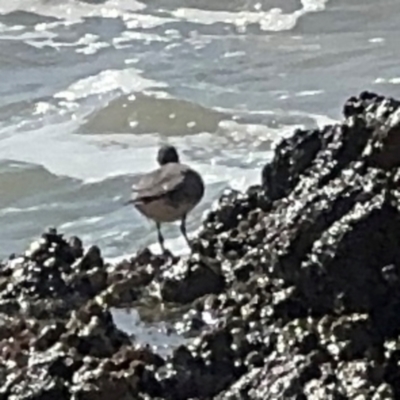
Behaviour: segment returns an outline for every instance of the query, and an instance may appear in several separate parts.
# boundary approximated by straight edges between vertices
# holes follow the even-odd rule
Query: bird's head
[[[158,152],[157,159],[157,160],[160,165],[164,165],[170,163],[179,163],[179,156],[177,151],[175,147],[170,145],[165,145],[160,148]]]

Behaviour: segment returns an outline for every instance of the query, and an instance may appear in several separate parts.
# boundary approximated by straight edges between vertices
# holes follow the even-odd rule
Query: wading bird
[[[180,163],[178,152],[174,146],[167,145],[160,148],[158,152],[157,159],[160,167],[142,176],[138,184],[132,187],[133,194],[131,199],[128,203],[133,204],[142,214],[156,223],[159,243],[163,252],[165,252],[164,242],[164,238],[161,231],[161,224],[181,220],[180,230],[190,248],[191,246],[186,230],[186,218],[188,214],[200,201],[204,194],[204,183],[200,174],[186,165]]]

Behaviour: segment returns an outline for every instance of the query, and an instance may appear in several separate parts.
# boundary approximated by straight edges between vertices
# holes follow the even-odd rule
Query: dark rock
[[[12,399],[20,399],[51,400],[56,399],[65,400],[69,400],[70,398],[69,392],[67,386],[59,379],[51,377],[46,369],[41,365],[32,365],[29,369],[25,370],[23,375],[18,376],[17,378],[4,394],[5,398]]]
[[[87,400],[106,400],[114,398],[124,400],[137,400],[137,391],[138,379],[136,375],[129,376],[125,373],[112,372],[108,373],[100,369],[86,374],[85,371],[80,371],[80,378],[75,386],[72,387],[71,391],[74,399]]]
[[[147,248],[140,250],[137,254],[135,258],[135,262],[139,265],[146,265],[150,264],[154,256],[148,248]]]
[[[38,398],[176,400],[356,399],[363,398],[377,400],[400,398],[400,125],[400,102],[365,92],[345,102],[343,123],[311,131],[299,130],[278,145],[273,159],[262,171],[262,185],[249,188],[246,192],[226,191],[206,218],[193,244],[192,253],[187,259],[166,254],[158,256],[145,249],[129,260],[113,265],[105,264],[97,247],[93,246],[83,255],[83,245],[77,237],[67,241],[53,229],[31,245],[25,256],[5,261],[0,270],[0,310],[9,315],[0,329],[0,397],[7,399]],[[164,358],[135,342],[115,326],[106,307],[126,305],[135,301],[151,310],[146,312],[156,319],[161,308],[190,339]],[[153,290],[160,289],[162,307],[155,307]]]
[[[80,260],[76,263],[75,267],[81,270],[82,271],[87,271],[93,268],[99,267],[103,267],[104,266],[104,262],[101,256],[101,252],[99,248],[96,246],[91,246]]]
[[[37,338],[34,344],[35,348],[40,351],[44,351],[54,345],[58,340],[65,330],[65,326],[61,323],[55,323],[53,324],[44,326],[39,333]]]
[[[162,277],[161,290],[161,295],[164,300],[169,302],[188,303],[206,294],[221,292],[225,286],[225,281],[222,273],[205,261],[196,262],[195,260],[189,260],[188,264],[184,266],[181,264],[176,264],[166,271]],[[173,269],[180,271],[176,274]]]
[[[103,295],[106,299],[107,304],[112,306],[121,307],[130,305],[139,298],[144,288],[146,288],[152,281],[155,276],[153,272],[149,272],[146,268],[138,267],[131,271],[131,265],[125,263],[126,269],[124,272],[121,265],[117,266],[119,267],[118,272],[113,273],[108,275],[108,286]]]
[[[71,249],[71,253],[72,253],[75,259],[81,258],[82,257],[84,252],[83,248],[83,244],[80,238],[73,236],[68,241],[68,243]]]

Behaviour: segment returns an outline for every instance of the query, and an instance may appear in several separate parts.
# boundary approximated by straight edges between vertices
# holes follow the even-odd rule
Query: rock
[[[399,129],[400,102],[366,92],[345,102],[343,122],[317,130],[299,130],[278,145],[273,160],[263,168],[261,185],[248,188],[245,192],[226,191],[207,215],[196,237],[190,257],[156,256],[146,248],[130,259],[114,265],[105,264],[97,247],[93,246],[84,255],[82,242],[77,238],[66,240],[53,229],[32,245],[24,256],[6,260],[0,270],[0,310],[6,314],[4,324],[0,326],[0,398],[11,399],[43,398],[94,399],[176,400],[355,399],[363,398],[377,400],[400,398],[400,278],[400,148]],[[188,338],[163,358],[115,327],[108,307],[139,303],[155,319],[163,311]],[[154,288],[159,289],[160,299],[153,298]]]
[[[101,252],[99,248],[96,246],[91,246],[80,260],[75,264],[75,268],[77,268],[82,271],[87,271],[93,268],[98,267],[102,267],[104,266],[104,262],[101,256]]]
[[[83,244],[80,238],[73,236],[68,241],[68,243],[71,249],[71,253],[72,253],[75,259],[81,258],[83,256],[84,252],[83,248]]]
[[[65,331],[65,326],[61,323],[56,323],[49,325],[44,326],[39,333],[37,338],[34,342],[35,348],[40,351],[44,351],[54,345]]]
[[[80,371],[74,385],[71,390],[72,396],[73,399],[88,400],[105,400],[113,398],[124,400],[136,400],[138,390],[137,388],[139,379],[133,372],[131,376],[127,373],[110,372],[99,369],[91,372],[89,374],[84,371]]]
[[[185,266],[178,264],[172,265],[162,276],[161,289],[161,295],[164,301],[182,303],[188,303],[206,294],[214,293],[218,293],[222,291],[225,285],[225,281],[221,272],[213,266],[203,260],[197,261],[193,259]],[[180,272],[175,273],[174,269]]]
[[[154,277],[154,273],[147,270],[147,269],[138,267],[136,271],[131,271],[130,265],[125,273],[118,271],[117,273],[109,274],[108,282],[108,286],[103,296],[106,296],[108,305],[119,307],[128,306],[140,298],[141,293],[152,281]]]
[[[3,330],[3,340],[17,339],[15,353],[6,355],[8,360],[16,360],[18,353],[26,355],[24,364],[13,364],[23,369],[13,374],[9,372],[0,389],[0,396],[12,399],[52,399],[91,398],[108,399],[114,396],[123,399],[136,399],[140,387],[145,386],[151,377],[150,371],[144,374],[144,369],[137,366],[145,363],[145,367],[159,368],[165,362],[148,349],[133,345],[128,337],[116,328],[109,313],[93,302],[89,303],[72,315],[66,324],[43,325],[40,329],[34,324],[22,321],[9,326],[9,330]],[[25,346],[22,340],[25,336],[27,341]],[[5,355],[0,353],[0,361]]]

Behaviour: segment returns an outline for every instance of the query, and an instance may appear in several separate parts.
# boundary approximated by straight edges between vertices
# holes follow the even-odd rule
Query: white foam
[[[308,12],[319,12],[325,10],[327,4],[329,0],[301,0],[302,5],[304,10]]]
[[[155,154],[160,143],[159,135],[132,135],[128,134],[92,136],[66,134],[77,129],[77,121],[70,121],[19,134],[14,134],[0,141],[0,159],[4,158],[40,165],[56,175],[80,179],[86,182],[100,181],[109,177],[143,172],[155,167],[154,158],[148,154]],[[203,173],[207,182],[212,183],[224,181],[232,181],[235,185],[235,179],[232,180],[232,176],[242,176],[247,172],[238,167],[228,167],[217,163],[211,163],[209,159],[198,161],[192,164]],[[184,138],[178,138],[173,142],[183,151],[189,148],[197,141],[200,147],[206,147],[209,140],[209,134],[200,134],[193,137]],[[214,139],[214,143],[217,147],[219,143]],[[236,183],[242,185],[241,181]]]
[[[118,49],[122,47],[122,43],[135,38],[129,34],[129,29],[150,29],[173,21],[173,18],[168,18],[136,13],[147,6],[134,0],[110,0],[102,4],[91,4],[74,0],[44,2],[40,0],[12,1],[1,1],[0,8],[0,14],[5,14],[16,11],[32,12],[46,17],[57,18],[57,21],[41,22],[34,26],[32,31],[30,27],[20,26],[9,27],[0,23],[0,38],[11,40],[24,40],[27,44],[36,48],[51,47],[58,49],[64,47],[79,47],[76,52],[86,54],[94,54],[101,49],[112,45],[106,41],[102,41],[94,35],[90,34],[85,35],[74,42],[65,41],[57,39],[58,35],[52,31],[61,26],[68,26],[82,22],[84,18],[94,17],[109,18],[120,18],[125,24],[127,31],[112,40]],[[163,40],[156,35],[151,35],[151,40]],[[135,39],[144,40],[145,33]]]
[[[151,29],[174,21],[183,20],[209,25],[218,22],[228,23],[236,26],[238,31],[245,31],[248,24],[258,24],[261,30],[270,31],[283,31],[293,29],[299,18],[308,13],[324,10],[327,0],[301,0],[302,7],[292,13],[283,13],[281,9],[275,8],[263,12],[258,5],[252,10],[234,12],[228,11],[214,11],[190,8],[180,8],[170,13],[169,17],[137,13],[147,7],[143,3],[133,0],[110,0],[101,4],[91,4],[74,0],[43,2],[39,0],[12,1],[8,0],[1,2],[0,13],[7,13],[20,10],[31,12],[44,16],[55,18],[59,21],[43,22],[36,25],[33,31],[29,31],[26,27],[20,27],[25,31],[20,34],[12,33],[10,28],[5,25],[0,25],[0,37],[7,39],[24,40],[27,44],[36,48],[52,47],[58,49],[62,47],[78,47],[77,52],[89,55],[112,45],[119,49],[129,46],[129,41],[138,40],[149,43],[155,41],[170,41],[174,37],[168,37],[169,30],[164,33],[167,37],[158,35],[131,31],[138,29]],[[126,30],[110,40],[103,41],[93,35],[88,34],[74,42],[65,41],[57,38],[57,34],[52,31],[59,26],[81,23],[87,17],[120,18],[125,22]],[[210,40],[200,36],[186,39],[197,49],[205,47]]]
[[[24,41],[28,43],[31,41],[39,40],[44,42],[47,41],[49,42],[58,36],[54,33],[46,30],[28,32],[26,31],[19,33],[20,31],[17,33],[9,34],[10,30],[4,30],[0,36],[1,39],[4,40]],[[4,35],[4,32],[9,33]]]
[[[307,97],[319,95],[324,93],[324,90],[304,90],[295,94],[296,97]]]
[[[381,37],[374,37],[376,38],[372,38],[368,39],[368,42],[371,43],[381,43],[385,42],[385,39]]]
[[[21,25],[14,25],[10,26],[2,23],[0,23],[0,34],[1,34],[12,32],[17,32],[21,31],[25,29],[25,27]],[[2,35],[1,35],[1,37],[5,37]]]
[[[281,31],[290,30],[294,28],[299,18],[308,13],[323,11],[326,5],[329,0],[301,0],[302,8],[294,11],[293,13],[283,13],[281,9],[275,8],[265,11],[258,10],[252,11],[239,11],[235,12],[229,11],[213,11],[182,7],[175,10],[171,13],[175,18],[201,24],[208,25],[216,23],[223,23],[235,25],[240,30],[245,30],[247,25],[252,24],[258,24],[261,30],[268,31]]]
[[[92,4],[81,1],[71,0],[53,0],[49,1],[33,0],[23,0],[19,1],[11,0],[2,0],[0,6],[0,13],[4,14],[16,11],[21,11],[32,12],[44,16],[76,22],[80,21],[83,18],[92,17],[115,18],[121,17],[128,18],[130,13],[144,9],[145,5],[135,0],[110,0],[101,4]]]
[[[155,34],[146,33],[133,31],[123,31],[121,35],[117,37],[112,40],[114,47],[118,49],[123,48],[126,44],[134,40],[140,41],[148,43],[153,42],[166,42],[168,43],[171,39],[166,38]]]
[[[52,30],[62,25],[66,25],[68,24],[62,21],[56,21],[58,22],[42,23],[36,24],[33,30],[27,30],[26,27],[22,27],[23,32],[14,33],[10,34],[11,30],[2,30],[0,26],[0,38],[4,40],[9,40],[22,41],[31,46],[39,49],[47,47],[58,49],[65,47],[78,47],[76,50],[77,53],[92,54],[96,53],[99,49],[110,46],[110,44],[100,40],[99,36],[87,33],[74,42],[65,41],[59,39],[59,35]]]
[[[10,214],[14,214],[27,213],[44,209],[48,209],[49,208],[47,204],[46,205],[42,205],[29,207],[22,208],[18,207],[8,207],[1,209],[0,210],[0,216],[2,216]]]
[[[393,78],[379,78],[375,79],[374,83],[377,84],[396,84],[394,85],[400,84],[400,77],[395,77]]]
[[[176,21],[176,19],[174,18],[158,17],[153,15],[145,14],[147,15],[141,14],[133,14],[125,17],[125,24],[128,29],[148,29],[158,27],[167,23]]]
[[[166,88],[167,84],[144,78],[141,75],[141,71],[133,68],[127,68],[122,70],[105,70],[96,75],[90,76],[74,83],[65,90],[59,92],[54,95],[55,98],[64,99],[68,101],[73,101],[84,98],[90,95],[100,94],[116,90],[119,90],[127,94],[136,91],[143,91],[150,88]]]

